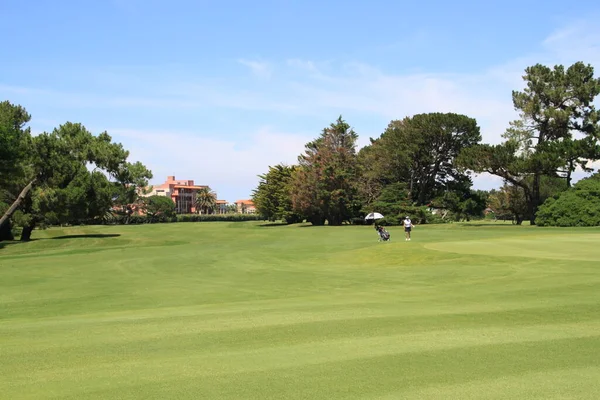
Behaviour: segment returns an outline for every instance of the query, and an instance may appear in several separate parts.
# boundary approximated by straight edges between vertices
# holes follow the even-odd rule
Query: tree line
[[[151,171],[139,161],[129,162],[129,153],[120,143],[116,143],[106,131],[95,135],[80,123],[66,122],[49,132],[33,135],[28,125],[32,117],[24,107],[7,101],[0,102],[0,240],[14,240],[14,232],[20,232],[20,240],[28,242],[35,227],[42,228],[53,225],[73,225],[107,223],[137,223],[219,220],[249,220],[251,217],[222,217],[182,218],[175,213],[175,204],[169,196],[148,196],[150,190],[149,181],[153,176]],[[197,190],[194,205],[198,214],[210,215],[216,213],[217,201],[215,192],[208,186]],[[228,206],[228,213],[234,212],[235,206]]]
[[[578,62],[566,68],[561,65],[550,67],[539,64],[526,68],[524,76],[525,89],[512,92],[512,102],[520,117],[509,123],[501,144],[483,144],[480,129],[475,118],[455,113],[424,113],[391,121],[380,136],[358,151],[356,145],[358,135],[341,116],[306,145],[296,164],[271,166],[260,178],[252,198],[262,218],[292,223],[306,221],[315,225],[357,223],[369,212],[378,211],[386,216],[382,224],[396,224],[407,213],[417,223],[431,223],[478,217],[487,206],[499,217],[514,219],[518,224],[527,219],[533,224],[570,226],[589,225],[600,219],[600,205],[596,207],[600,181],[595,175],[572,187],[573,175],[577,168],[590,173],[590,162],[600,159],[600,113],[593,104],[600,91],[600,81],[591,65]],[[0,104],[0,240],[12,237],[12,226],[21,227],[21,240],[29,240],[33,229],[50,225],[94,223],[105,218],[115,205],[135,204],[153,175],[140,161],[129,162],[129,153],[106,132],[94,135],[79,123],[66,122],[53,130],[33,136],[27,124],[31,118],[24,107],[3,100]],[[501,177],[505,183],[499,188],[489,191],[473,190],[472,174],[483,172]],[[214,194],[209,190],[198,195],[197,207],[206,215],[214,208]],[[155,216],[173,206],[152,198],[145,205],[149,213]],[[576,201],[578,206],[568,209],[568,201]]]
[[[115,204],[130,204],[136,202],[140,190],[148,186],[148,180],[152,178],[152,172],[140,162],[128,162],[129,152],[119,143],[115,143],[106,131],[95,136],[80,123],[66,122],[50,132],[45,132],[34,136],[27,125],[31,117],[24,107],[3,100],[0,104],[0,239],[12,239],[12,226],[22,227],[21,240],[28,241],[34,228],[61,224],[88,223],[103,218]]]
[[[503,135],[503,142],[497,145],[481,143],[482,137],[476,119],[457,113],[426,113],[391,121],[382,134],[356,152],[357,134],[341,116],[305,147],[296,164],[270,166],[267,172],[259,176],[259,184],[253,192],[253,200],[259,212],[270,220],[283,220],[289,223],[307,221],[315,225],[360,222],[368,212],[376,211],[386,215],[383,224],[396,224],[406,214],[411,215],[416,222],[425,223],[464,219],[480,216],[487,207],[499,217],[514,219],[517,225],[526,220],[535,225],[540,206],[547,200],[552,201],[571,189],[574,171],[578,168],[588,173],[592,171],[588,163],[600,159],[600,112],[595,109],[594,100],[600,92],[600,78],[595,78],[593,66],[578,62],[566,68],[561,65],[550,67],[539,64],[526,68],[523,77],[525,89],[512,92],[512,103],[520,118],[511,122]],[[499,189],[488,191],[473,190],[472,174],[484,172],[501,177],[504,183]],[[436,215],[430,210],[440,210]]]

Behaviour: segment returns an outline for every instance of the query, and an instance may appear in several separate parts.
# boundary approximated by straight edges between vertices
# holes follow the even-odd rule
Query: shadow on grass
[[[284,226],[291,225],[283,222],[274,222],[272,223],[265,223],[258,225],[261,227],[271,227]]]
[[[332,228],[349,227],[369,227],[369,225],[361,224],[350,224],[346,223],[341,225],[331,225],[327,224],[321,225],[313,225],[309,223],[306,223],[302,225],[299,225],[299,227],[328,227]],[[373,229],[373,227],[371,224],[371,229]]]
[[[55,240],[56,239],[66,239],[87,238],[104,238],[119,237],[122,235],[118,234],[81,234],[79,235],[68,235],[58,236],[50,238],[51,239]]]
[[[481,227],[502,226],[525,226],[525,224],[521,225],[519,225],[512,223],[508,222],[488,223],[471,223],[465,222],[467,223],[457,223],[457,225],[459,225],[463,227],[476,228]]]
[[[31,239],[28,241],[12,240],[4,241],[0,241],[0,250],[1,250],[5,247],[12,245],[27,243],[36,241],[40,240],[44,240],[39,238],[33,238],[35,239]]]
[[[11,241],[0,241],[0,251],[5,247],[18,244],[29,243],[41,240],[69,239],[88,238],[109,238],[122,236],[119,234],[82,234],[80,235],[67,235],[59,236],[48,238],[33,238],[28,241],[13,240]]]

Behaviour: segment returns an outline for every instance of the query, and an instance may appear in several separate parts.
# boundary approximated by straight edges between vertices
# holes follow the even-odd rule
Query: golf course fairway
[[[299,225],[272,225],[256,222],[206,222],[123,226],[99,226],[56,228],[34,232],[31,243],[0,242],[0,399],[490,399],[598,399],[600,392],[600,228],[544,228],[492,222],[417,226],[407,242],[401,227],[389,227],[391,242],[379,242],[372,226],[315,227]]]

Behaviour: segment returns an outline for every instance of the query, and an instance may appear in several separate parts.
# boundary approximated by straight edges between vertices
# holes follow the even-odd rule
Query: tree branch
[[[11,218],[11,217],[20,205],[27,195],[32,188],[36,180],[35,177],[21,192],[13,203],[0,219],[0,227]]]

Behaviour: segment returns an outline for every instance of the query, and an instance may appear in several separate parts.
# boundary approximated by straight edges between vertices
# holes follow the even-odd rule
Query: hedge
[[[166,223],[189,222],[233,222],[256,221],[264,221],[266,219],[260,215],[254,214],[181,214],[170,217],[163,215],[131,215],[127,220],[127,216],[119,214],[108,214],[102,219],[91,221],[87,221],[83,224],[90,225],[99,225],[128,224],[132,225],[154,223]]]
[[[231,222],[258,221],[264,221],[267,219],[262,216],[257,214],[233,214],[181,214],[176,216],[176,222],[212,222],[216,221]]]
[[[539,226],[575,227],[594,226],[600,226],[600,175],[595,174],[578,182],[571,188],[556,196],[547,199],[539,208],[537,213],[535,222]]]

